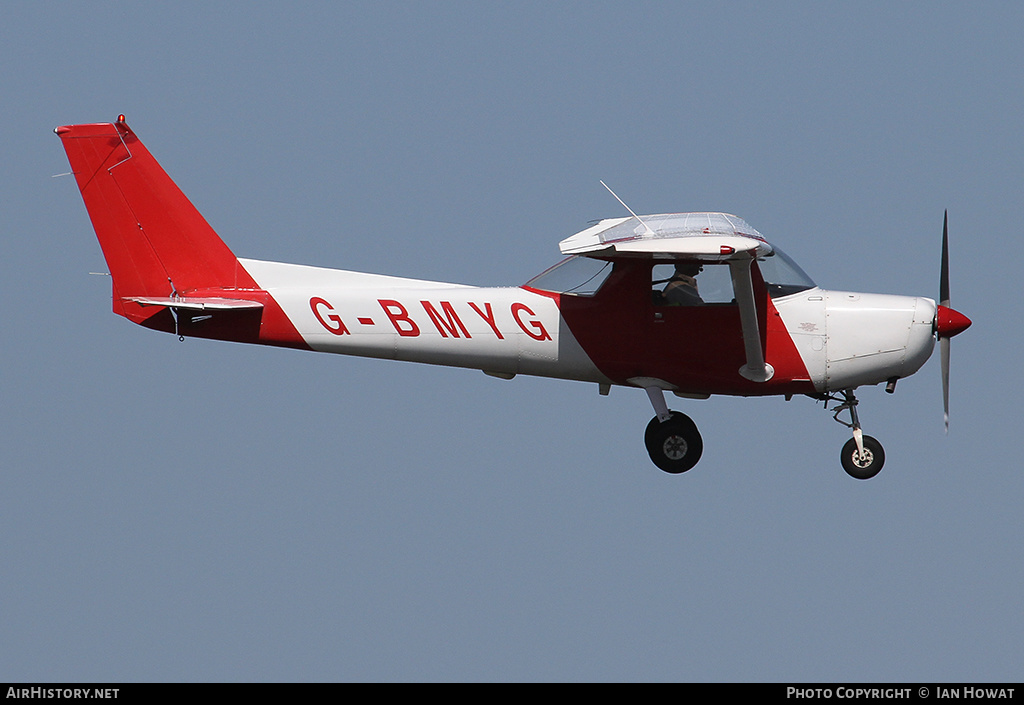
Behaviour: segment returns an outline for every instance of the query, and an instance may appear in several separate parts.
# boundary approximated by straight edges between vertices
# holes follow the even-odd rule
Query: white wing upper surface
[[[723,213],[700,212],[696,213],[665,214],[609,219],[604,220],[560,242],[560,249],[563,254],[599,257],[642,256],[671,259],[688,258],[706,261],[723,261],[742,256],[762,257],[772,253],[772,247],[757,231],[739,217]]]

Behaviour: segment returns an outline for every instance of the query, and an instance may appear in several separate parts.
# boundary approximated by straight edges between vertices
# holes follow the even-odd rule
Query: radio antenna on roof
[[[645,234],[651,235],[655,235],[655,232],[648,226],[646,222],[642,219],[602,180],[598,180],[624,208],[625,207],[628,212],[642,224],[645,230]]]

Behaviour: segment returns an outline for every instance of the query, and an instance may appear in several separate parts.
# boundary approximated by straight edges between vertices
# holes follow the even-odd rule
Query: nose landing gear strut
[[[841,452],[841,462],[844,469],[849,475],[857,479],[869,479],[875,476],[882,468],[885,458],[883,447],[876,439],[862,433],[857,410],[858,401],[852,389],[843,391],[843,401],[832,409],[834,420],[851,429],[853,437],[847,441]],[[844,411],[849,411],[851,423],[841,420],[838,415]],[[830,400],[839,401],[835,396],[829,396]]]

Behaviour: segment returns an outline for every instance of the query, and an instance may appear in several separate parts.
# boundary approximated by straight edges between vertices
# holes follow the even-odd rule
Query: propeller
[[[940,347],[945,429],[948,434],[949,422],[949,381],[950,359],[950,339],[970,327],[972,320],[950,307],[948,240],[948,210],[944,214],[940,274],[940,300],[937,308],[934,328]]]

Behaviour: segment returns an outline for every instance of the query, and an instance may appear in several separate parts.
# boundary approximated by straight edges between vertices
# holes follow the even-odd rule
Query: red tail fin
[[[116,123],[65,126],[55,129],[63,143],[112,276],[115,293],[115,311],[121,314],[119,298],[132,296],[166,296],[201,288],[236,287],[239,267],[235,256],[161,167],[122,119]]]
[[[147,327],[206,337],[301,347],[307,347],[268,292],[262,291],[226,245],[148,151],[120,116],[117,122],[64,126],[54,129],[62,141],[112,277],[114,312]],[[191,295],[253,301],[262,305],[256,308],[227,308],[226,312],[202,316],[202,327],[188,318],[172,314],[172,297],[187,297]]]

